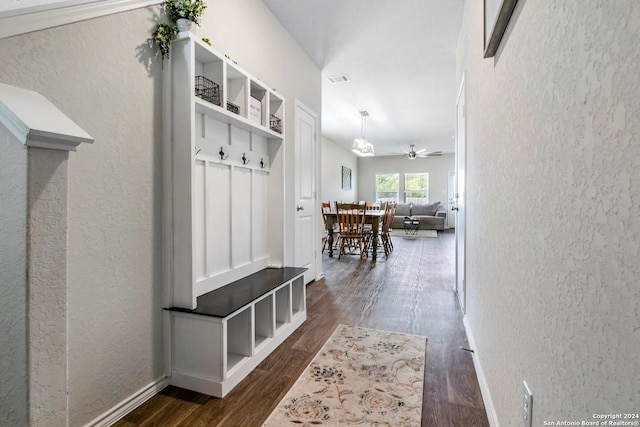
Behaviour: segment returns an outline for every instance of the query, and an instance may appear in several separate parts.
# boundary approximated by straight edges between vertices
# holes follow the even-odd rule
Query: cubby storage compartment
[[[303,279],[305,268],[284,267],[265,269],[198,297],[197,308],[192,310],[176,307],[168,308],[165,320],[169,323],[173,342],[171,384],[222,398],[259,364],[269,354],[306,320],[305,302],[306,292]]]
[[[247,88],[249,80],[248,76],[244,74],[233,66],[229,65],[227,67],[227,76],[226,80],[227,86],[227,110],[246,118],[247,116],[247,109],[248,95]],[[237,107],[237,111],[235,108],[229,108],[232,106]]]
[[[294,317],[301,313],[306,313],[306,297],[304,279],[303,277],[298,277],[300,278],[294,280],[291,285],[292,301],[292,316]]]
[[[194,70],[195,77],[201,76],[205,78],[201,84],[208,86],[210,82],[217,86],[218,92],[218,98],[216,102],[205,97],[199,96],[203,99],[217,106],[221,106],[224,89],[224,81],[223,77],[224,63],[223,59],[215,54],[210,50],[205,47],[199,42],[195,41],[194,44],[195,51]],[[194,93],[198,96],[198,87],[197,84]],[[196,79],[196,83],[198,83],[198,79]]]
[[[255,332],[254,339],[256,352],[265,342],[274,336],[274,313],[273,309],[274,305],[274,301],[273,294],[269,294],[255,303],[254,307],[255,313]]]
[[[252,320],[250,307],[247,307],[232,317],[227,320],[227,329],[226,333],[227,339],[227,349],[226,353],[227,359],[226,376],[231,375],[234,369],[246,359],[252,355]]]
[[[268,90],[253,80],[250,82],[249,117],[250,121],[262,126],[266,126],[266,115],[268,106],[267,102],[268,96]]]
[[[291,290],[289,286],[285,286],[277,290],[275,294],[276,298],[276,334],[286,324],[290,322],[291,318],[291,307],[290,300]]]
[[[272,93],[270,97],[269,106],[269,128],[273,131],[282,134],[284,131],[283,125],[284,109],[284,101],[277,95]]]

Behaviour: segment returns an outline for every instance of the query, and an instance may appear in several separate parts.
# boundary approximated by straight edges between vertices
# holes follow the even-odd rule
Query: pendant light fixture
[[[363,110],[364,111],[360,111],[361,119],[361,131],[362,137],[354,139],[352,146],[352,152],[362,157],[367,157],[374,156],[374,148],[372,144],[366,138],[366,117],[369,115],[368,112]]]

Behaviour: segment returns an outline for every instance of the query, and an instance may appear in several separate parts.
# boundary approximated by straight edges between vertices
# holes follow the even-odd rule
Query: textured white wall
[[[464,71],[467,91],[467,252],[468,322],[477,345],[476,349],[502,426],[521,425],[521,382],[526,379],[534,395],[533,426],[542,425],[544,420],[591,420],[594,413],[637,413],[640,407],[638,355],[640,351],[640,130],[640,12],[637,0],[602,2],[594,0],[521,0],[496,59],[482,59],[482,2],[467,1],[458,50],[458,82]]]
[[[349,202],[358,200],[358,158],[353,154],[326,138],[322,138],[322,159],[321,202],[331,202],[340,201]],[[342,190],[342,166],[346,166],[352,170],[352,183],[351,190]]]
[[[364,200],[375,200],[375,175],[383,173],[429,173],[429,199],[431,203],[440,201],[444,207],[448,207],[448,172],[454,170],[454,154],[446,154],[440,157],[429,157],[410,160],[405,156],[385,156],[359,159],[359,195]],[[403,176],[400,176],[400,202],[404,202],[404,185]]]
[[[12,135],[4,126],[0,124],[0,313],[0,377],[0,426],[27,426],[28,413],[27,396],[27,324],[27,281],[26,277],[27,263],[26,231],[27,211],[27,148]]]
[[[95,143],[70,154],[69,165],[68,248],[69,396],[70,422],[72,426],[83,425],[162,375],[160,239],[160,64],[154,64],[148,71],[145,66],[146,50],[144,43],[153,28],[152,18],[157,9],[143,9],[11,38],[0,40],[0,81],[41,92],[95,138]]]
[[[149,59],[157,50],[148,47],[147,41],[159,19],[160,7],[151,7],[15,37],[0,40],[0,81],[41,92],[96,139],[91,146],[83,146],[69,157],[68,260],[69,396],[70,426],[84,425],[163,376],[161,301],[161,63]],[[287,144],[284,155],[287,175],[293,170],[293,114],[295,97],[320,114],[321,106],[321,72],[259,0],[222,0],[209,3],[201,28],[196,31],[212,40],[214,46],[234,59],[244,68],[287,98]],[[282,212],[288,224],[293,220],[293,199],[287,195],[290,211]],[[293,180],[288,178],[286,192],[293,193]],[[293,235],[288,234],[287,245],[293,248]],[[292,249],[287,254],[289,263],[293,260]]]

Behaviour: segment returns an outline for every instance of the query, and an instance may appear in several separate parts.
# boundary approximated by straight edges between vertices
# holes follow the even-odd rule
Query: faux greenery
[[[164,6],[166,14],[174,23],[181,18],[187,19],[198,25],[200,24],[200,19],[206,6],[203,0],[165,0]],[[166,23],[160,23],[156,28],[153,34],[153,39],[159,48],[163,59],[170,58],[170,46],[171,42],[178,32],[177,27]]]
[[[198,25],[200,24],[200,19],[206,7],[206,5],[203,0],[165,0],[165,9],[168,16],[172,21],[176,22],[177,19],[184,18],[189,20]]]
[[[157,27],[153,34],[153,41],[158,45],[163,59],[170,58],[170,48],[171,40],[177,35],[178,31],[177,27],[171,25],[167,23],[160,23]]]

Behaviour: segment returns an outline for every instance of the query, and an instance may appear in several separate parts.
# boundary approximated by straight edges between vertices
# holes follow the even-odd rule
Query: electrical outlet
[[[523,406],[523,413],[522,411],[523,419],[523,427],[532,427],[532,411],[533,397],[531,392],[526,382],[527,381],[523,381],[523,391],[522,395],[523,401],[522,400]]]

